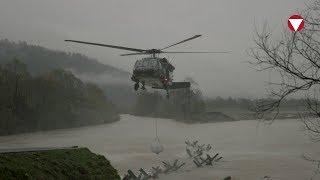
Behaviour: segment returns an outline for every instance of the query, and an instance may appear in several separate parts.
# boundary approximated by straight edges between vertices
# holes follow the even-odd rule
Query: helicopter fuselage
[[[165,89],[172,84],[172,73],[174,69],[174,68],[165,58],[151,57],[147,57],[149,58],[144,58],[136,61],[131,79],[136,83],[135,88],[137,91],[137,84],[141,84],[144,89],[144,86],[149,86],[153,88],[160,89]]]

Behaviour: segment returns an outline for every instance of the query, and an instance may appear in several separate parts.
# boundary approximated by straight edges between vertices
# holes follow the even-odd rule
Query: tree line
[[[70,72],[62,69],[58,69],[52,70],[37,76],[32,76],[29,72],[26,65],[17,59],[11,61],[0,66],[0,135],[41,130],[71,127],[117,121],[119,116],[116,108],[106,97],[103,91],[95,85],[91,83],[84,83]]]
[[[234,97],[223,98],[219,96],[218,96],[214,98],[207,98],[206,101],[206,105],[208,110],[211,109],[211,110],[224,108],[228,109],[229,108],[233,108],[241,110],[244,110],[255,111],[258,105],[261,103],[273,102],[276,99],[268,98],[257,98],[253,99],[245,98],[232,98]],[[305,98],[290,98],[292,99],[287,99],[283,100],[280,107],[278,108],[281,108],[285,110],[305,110],[306,108],[304,107],[306,103]]]

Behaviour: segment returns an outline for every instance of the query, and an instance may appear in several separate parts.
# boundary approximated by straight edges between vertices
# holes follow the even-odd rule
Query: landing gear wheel
[[[136,92],[139,88],[139,83],[138,82],[134,84],[134,89]]]

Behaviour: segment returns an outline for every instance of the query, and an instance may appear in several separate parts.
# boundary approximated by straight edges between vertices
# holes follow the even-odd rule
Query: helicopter
[[[70,42],[91,45],[119,49],[133,52],[119,55],[122,56],[145,55],[149,55],[149,57],[145,57],[136,61],[134,66],[132,75],[131,79],[134,83],[134,90],[137,91],[141,85],[142,90],[146,90],[145,86],[149,86],[155,89],[165,89],[167,94],[166,97],[169,98],[169,89],[175,89],[188,88],[191,86],[190,82],[173,82],[173,72],[176,68],[164,57],[159,57],[160,54],[173,54],[196,53],[228,53],[226,52],[202,52],[194,51],[190,52],[176,51],[163,51],[172,47],[186,42],[200,37],[203,35],[195,35],[191,37],[170,45],[160,49],[146,49],[134,48],[122,46],[111,45],[98,43],[89,42],[74,40],[65,40],[66,42]]]

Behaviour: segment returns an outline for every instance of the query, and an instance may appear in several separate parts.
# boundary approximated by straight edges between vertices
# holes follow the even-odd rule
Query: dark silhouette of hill
[[[128,77],[129,73],[109,65],[103,64],[94,59],[88,57],[78,53],[68,53],[60,51],[51,50],[40,46],[27,44],[26,42],[12,42],[6,39],[0,41],[0,63],[3,64],[10,62],[12,59],[16,58],[26,64],[31,74],[39,74],[47,72],[53,69],[70,69],[75,71],[78,73],[107,73],[114,76],[121,77]]]
[[[78,53],[68,53],[60,51],[52,50],[40,46],[27,44],[26,42],[14,42],[4,39],[0,41],[0,64],[4,64],[9,63],[13,58],[19,59],[22,63],[26,64],[30,74],[36,76],[57,69],[62,69],[71,71],[74,74],[81,79],[87,82],[93,82],[101,87],[106,94],[106,96],[118,106],[121,107],[128,108],[134,104],[135,99],[135,95],[130,84],[130,74],[123,70],[98,62],[97,60]]]

